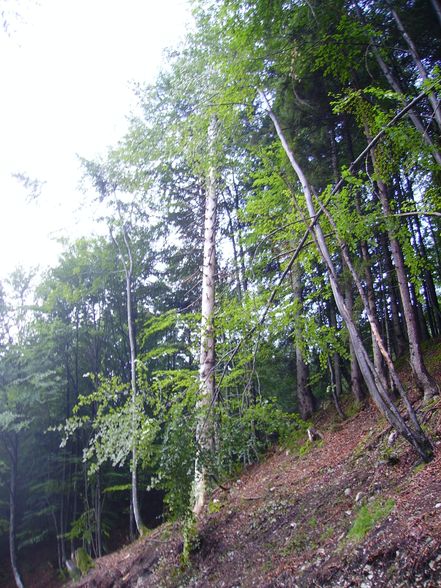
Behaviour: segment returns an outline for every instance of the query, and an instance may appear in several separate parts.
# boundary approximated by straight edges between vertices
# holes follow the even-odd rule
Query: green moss
[[[359,541],[363,539],[370,530],[380,521],[388,516],[394,508],[395,504],[393,500],[389,499],[385,501],[378,499],[372,503],[361,507],[351,528],[349,531],[347,536],[349,540]]]

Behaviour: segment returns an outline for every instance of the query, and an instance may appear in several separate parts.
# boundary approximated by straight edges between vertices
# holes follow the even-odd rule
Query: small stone
[[[272,487],[268,490],[271,492],[274,492],[275,488],[276,487]]]
[[[436,505],[435,503],[435,508],[437,509],[441,508],[441,503],[437,503]]]
[[[398,435],[396,431],[395,431],[391,433],[388,438],[388,445],[391,446],[395,443],[396,440]]]
[[[345,497],[346,496],[349,496],[351,494],[351,490],[350,488],[346,488],[344,492]]]
[[[435,560],[434,562],[433,560],[429,562],[429,566],[434,572],[436,568],[435,564]]]
[[[290,525],[291,528],[295,528],[297,527],[297,523],[295,522],[291,522]]]
[[[355,501],[356,503],[360,502],[361,498],[363,497],[363,493],[362,492],[358,492],[355,498]]]
[[[351,512],[353,511],[349,510],[344,513],[349,516],[353,513]]]

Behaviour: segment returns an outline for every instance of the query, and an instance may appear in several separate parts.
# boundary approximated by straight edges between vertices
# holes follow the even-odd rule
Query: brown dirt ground
[[[293,450],[276,449],[261,463],[248,468],[224,490],[219,488],[213,491],[208,507],[199,524],[199,541],[186,568],[181,563],[182,540],[179,525],[167,524],[122,550],[97,560],[95,569],[76,584],[76,588],[161,587],[223,588],[248,587],[350,587],[371,588],[391,587],[434,588],[441,585],[441,402],[440,398],[422,415],[435,443],[435,459],[427,465],[421,463],[413,450],[403,440],[397,440],[391,448],[388,444],[389,429],[371,405],[336,427],[328,416],[316,422],[324,437],[323,442],[309,445],[303,457]],[[362,505],[382,503],[390,498],[394,501],[393,510],[359,541],[349,540],[348,533]]]

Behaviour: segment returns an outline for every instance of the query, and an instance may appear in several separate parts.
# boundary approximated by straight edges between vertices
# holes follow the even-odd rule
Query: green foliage
[[[87,543],[92,542],[95,521],[94,518],[94,512],[91,508],[81,514],[76,520],[72,521],[70,530],[65,534],[66,538],[70,540],[79,539]]]
[[[391,513],[395,505],[394,501],[390,499],[385,500],[377,499],[372,502],[362,506],[359,510],[352,526],[348,533],[347,538],[350,540],[361,541],[372,528],[379,522]]]
[[[88,396],[80,396],[77,404],[74,408],[72,417],[66,421],[64,426],[57,428],[65,433],[62,446],[66,445],[67,440],[80,428],[88,426],[91,430],[87,447],[83,450],[83,460],[88,463],[90,476],[94,474],[107,460],[115,467],[122,467],[130,457],[135,446],[139,458],[143,464],[150,464],[154,458],[155,452],[154,442],[158,431],[159,423],[153,418],[149,418],[145,412],[145,399],[139,393],[135,399],[131,395],[130,387],[115,377],[109,379],[99,378],[97,390]],[[93,407],[93,413],[79,415],[87,407]]]
[[[172,402],[167,401],[158,407],[161,417],[163,433],[156,473],[151,484],[166,491],[165,501],[170,515],[176,518],[184,518],[191,507],[191,500],[194,472],[194,465],[196,450],[195,436],[196,432],[196,395],[194,388],[174,395]]]
[[[189,566],[191,554],[195,552],[199,549],[200,545],[200,538],[198,530],[196,518],[192,514],[188,514],[184,520],[183,527],[183,550],[181,556],[181,563],[183,567]]]
[[[244,407],[243,400],[231,399],[217,408],[215,417],[218,424],[218,436],[216,456],[219,477],[231,475],[237,464],[247,464],[257,460],[266,449],[273,443],[277,441],[281,444],[287,444],[292,437],[293,432],[306,431],[307,425],[295,414],[289,414],[282,411],[273,400],[268,400],[261,399]]]
[[[75,552],[75,557],[76,563],[82,575],[85,575],[88,571],[94,567],[93,559],[89,555],[84,548],[80,547]]]

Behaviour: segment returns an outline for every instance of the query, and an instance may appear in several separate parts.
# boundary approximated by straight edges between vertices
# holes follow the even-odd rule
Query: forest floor
[[[177,524],[166,523],[136,542],[95,562],[95,568],[77,584],[76,588],[109,587],[258,587],[394,587],[441,587],[441,401],[439,397],[429,406],[423,407],[417,402],[422,420],[435,445],[435,458],[428,464],[423,464],[414,451],[401,438],[390,444],[390,429],[372,406],[368,406],[338,425],[328,410],[316,419],[315,425],[323,435],[323,440],[315,443],[306,442],[301,452],[286,448],[275,448],[261,463],[248,467],[237,477],[212,493],[198,529],[198,537],[188,565],[181,565],[182,531]],[[426,354],[431,370],[441,383],[440,347],[435,347]]]
[[[77,588],[139,588],[143,587],[168,588],[187,587],[198,588],[294,587],[433,588],[441,586],[441,398],[437,397],[430,405],[423,407],[414,389],[411,394],[426,429],[434,443],[436,457],[428,464],[424,464],[406,442],[400,438],[390,444],[391,429],[371,405],[357,411],[349,404],[344,408],[351,417],[339,422],[329,406],[316,417],[314,425],[323,435],[323,440],[312,443],[304,439],[301,451],[296,447],[276,447],[259,463],[248,467],[234,478],[212,492],[198,528],[197,538],[187,566],[182,564],[182,530],[177,523],[165,523],[137,541],[94,562],[94,568],[73,586]],[[430,370],[441,384],[441,344],[428,350],[426,357]],[[34,573],[25,578],[25,585],[31,587],[56,586],[47,575],[41,579],[35,567]]]

